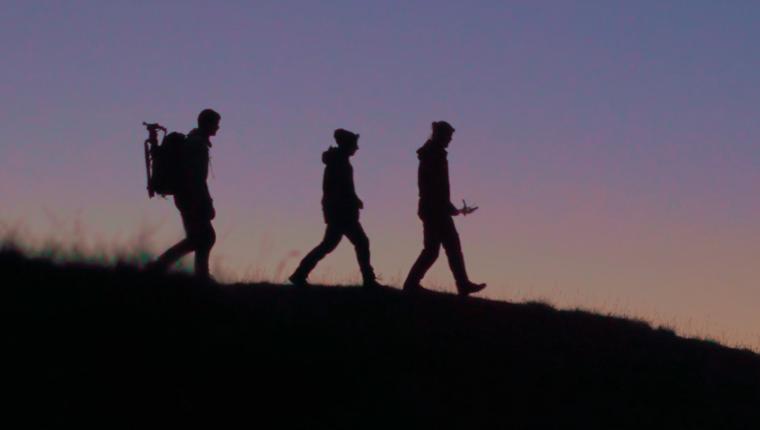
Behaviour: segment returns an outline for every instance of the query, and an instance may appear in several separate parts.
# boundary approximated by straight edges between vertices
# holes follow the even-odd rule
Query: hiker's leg
[[[187,234],[187,238],[195,254],[194,263],[195,261],[195,275],[200,278],[209,278],[209,260],[210,252],[216,240],[216,235],[210,219],[205,214],[198,212],[183,211],[183,223]]]
[[[324,236],[322,242],[305,256],[292,276],[293,278],[305,280],[320,260],[335,249],[341,240],[343,233],[342,229],[337,224],[327,224]]]
[[[189,240],[186,238],[171,247],[156,259],[152,265],[155,268],[165,270],[175,263],[184,256],[193,251],[193,246]]]
[[[354,246],[357,259],[362,275],[364,283],[367,283],[375,280],[375,274],[370,262],[370,253],[369,240],[360,223],[357,221],[348,226],[345,231],[346,237],[351,241]]]
[[[424,248],[410,270],[410,271],[404,284],[404,288],[417,288],[426,273],[436,260],[439,254],[441,242],[439,232],[438,223],[430,220],[423,220]]]
[[[186,212],[180,211],[184,230],[185,230],[185,238],[165,251],[153,264],[154,267],[163,270],[167,269],[177,261],[187,254],[191,252],[195,249],[191,239],[190,238],[190,229],[192,221],[191,217]]]
[[[195,274],[198,278],[209,279],[209,264],[210,252],[216,241],[216,234],[210,220],[198,227],[200,228],[198,242],[195,253]]]
[[[465,268],[465,264],[459,236],[452,217],[448,217],[441,225],[440,231],[442,244],[447,256],[450,268],[456,281],[457,285],[463,285],[467,283],[469,279]]]

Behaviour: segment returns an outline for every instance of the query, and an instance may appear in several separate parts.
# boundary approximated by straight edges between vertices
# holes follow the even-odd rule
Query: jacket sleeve
[[[214,212],[213,203],[207,183],[206,173],[208,170],[208,162],[206,157],[196,148],[190,147],[184,152],[183,169],[183,178],[185,195],[191,210],[205,213],[211,216]]]
[[[356,193],[353,177],[353,169],[347,161],[342,162],[336,162],[328,165],[328,169],[332,169],[331,176],[335,182],[333,186],[334,198],[336,204],[343,207],[348,206],[352,206],[358,202],[358,197]]]
[[[457,214],[458,210],[455,205],[451,202],[450,195],[450,182],[449,175],[448,162],[446,158],[442,158],[442,168],[443,172],[442,176],[443,180],[442,188],[444,195],[441,200],[445,202],[448,210],[448,214],[452,215]]]
[[[353,173],[353,169],[349,166],[346,173],[346,178],[347,182],[346,187],[347,197],[352,200],[358,205],[360,201],[355,189],[354,177]]]
[[[448,169],[448,163],[445,157],[436,157],[433,164],[433,170],[431,180],[431,191],[434,196],[435,206],[440,210],[449,213],[456,209],[450,200],[450,187]]]

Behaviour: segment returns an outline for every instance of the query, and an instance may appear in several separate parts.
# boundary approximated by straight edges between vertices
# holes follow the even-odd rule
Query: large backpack
[[[149,194],[157,193],[163,197],[176,194],[182,180],[183,164],[183,155],[186,136],[178,132],[172,132],[165,135],[162,140],[161,144],[151,145],[149,152],[150,156],[150,162],[148,186]]]

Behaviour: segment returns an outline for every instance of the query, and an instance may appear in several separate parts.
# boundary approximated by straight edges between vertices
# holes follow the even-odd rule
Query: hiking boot
[[[296,274],[292,274],[288,279],[293,286],[298,287],[307,287],[311,285],[307,281],[306,277],[299,276]]]
[[[470,294],[476,293],[486,288],[486,283],[477,284],[470,281],[466,281],[468,282],[457,286],[458,294],[461,296],[467,296]]]

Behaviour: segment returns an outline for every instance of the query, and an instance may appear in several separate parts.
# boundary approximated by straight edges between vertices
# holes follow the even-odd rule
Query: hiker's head
[[[441,145],[445,148],[451,142],[453,134],[455,130],[448,122],[444,121],[436,121],[432,123],[432,132],[430,140]]]
[[[352,155],[357,151],[358,147],[358,143],[359,135],[347,130],[343,129],[337,129],[334,133],[334,138],[337,144],[340,149],[346,152],[350,155]]]
[[[205,109],[199,113],[197,123],[198,121],[198,129],[200,130],[209,136],[214,136],[219,129],[219,124],[221,119],[221,115],[215,111],[211,109]]]

